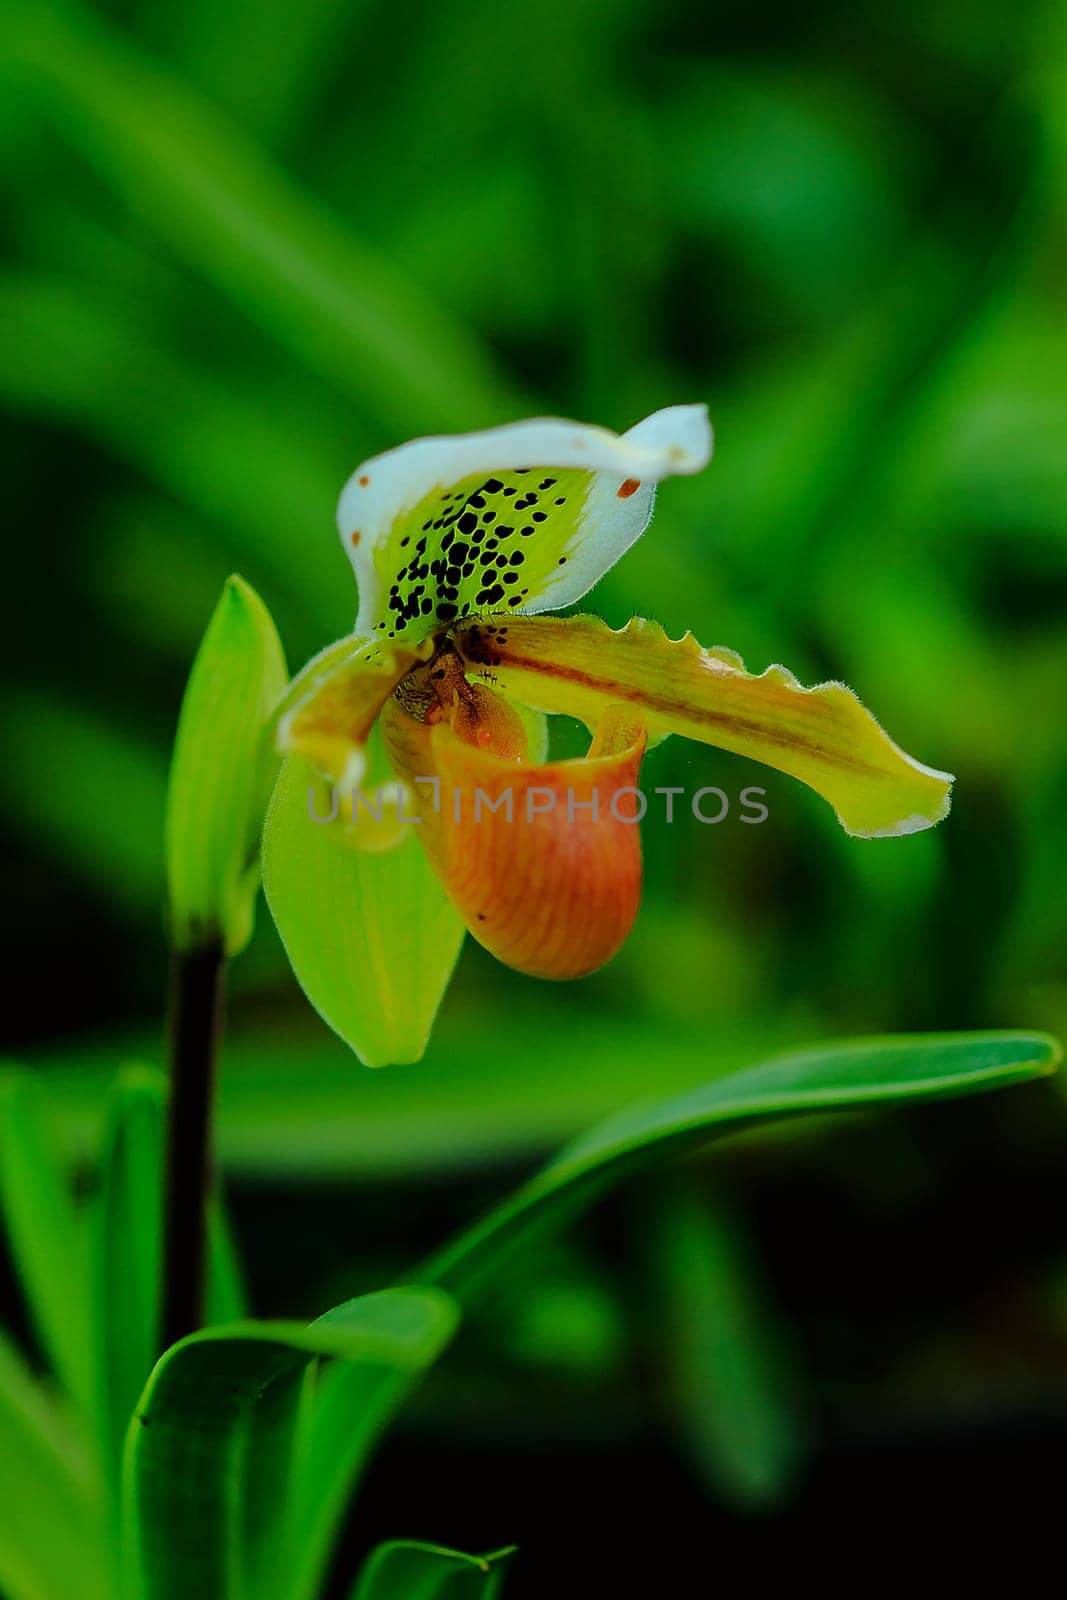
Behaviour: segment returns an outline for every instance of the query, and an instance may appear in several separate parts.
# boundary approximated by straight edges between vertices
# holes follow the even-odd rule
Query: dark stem
[[[167,1141],[164,1219],[163,1298],[161,1317],[162,1349],[203,1325],[208,1247],[208,1214],[213,1183],[212,1121],[223,993],[225,959],[221,942],[175,954],[172,959],[169,1032],[170,1093]]]

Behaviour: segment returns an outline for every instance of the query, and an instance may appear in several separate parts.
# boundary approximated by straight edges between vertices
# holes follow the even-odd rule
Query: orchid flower
[[[660,481],[701,471],[711,457],[712,436],[704,406],[678,406],[657,412],[622,435],[559,419],[537,419],[466,435],[420,439],[364,462],[341,492],[337,523],[360,590],[355,633],[317,656],[290,686],[277,720],[277,745],[286,757],[264,839],[264,876],[268,899],[298,976],[325,1017],[371,1063],[420,1056],[465,929],[500,960],[529,975],[560,979],[587,975],[613,956],[632,927],[641,893],[638,774],[647,747],[672,732],[764,763],[809,785],[830,803],[848,834],[866,838],[906,834],[934,825],[947,814],[952,778],[903,754],[849,689],[836,681],[806,689],[781,665],[753,675],[734,652],[668,636],[659,625],[637,617],[618,632],[591,615],[550,616],[580,600],[645,531]],[[548,760],[545,713],[565,713],[587,724],[592,736],[587,756]],[[390,779],[410,810],[385,819],[366,802],[369,781]],[[333,818],[325,783],[351,802],[351,813]]]

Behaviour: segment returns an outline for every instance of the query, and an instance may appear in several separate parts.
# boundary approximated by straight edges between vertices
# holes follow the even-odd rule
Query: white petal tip
[[[947,817],[951,809],[951,794],[950,789],[946,791],[942,802],[934,815],[915,813],[905,817],[892,824],[880,829],[859,831],[847,829],[856,838],[898,838],[925,831],[935,827]],[[945,780],[950,787],[954,781],[951,774],[936,772],[932,769],[923,769],[932,775]]]
[[[888,827],[867,833],[859,836],[870,838],[890,838],[901,837],[921,832],[929,829],[936,825],[940,818],[934,819],[918,814],[913,814]]]
[[[702,471],[710,461],[713,451],[713,431],[705,404],[688,404],[665,408],[644,419],[621,437],[628,445],[660,455],[665,469],[663,475],[690,475]]]

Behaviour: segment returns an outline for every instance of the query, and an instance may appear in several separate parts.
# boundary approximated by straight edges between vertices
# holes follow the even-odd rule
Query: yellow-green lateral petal
[[[952,775],[923,765],[901,751],[848,687],[835,681],[805,689],[786,668],[774,665],[759,675],[749,673],[734,652],[702,648],[691,635],[671,641],[659,625],[637,618],[618,632],[594,617],[514,617],[506,626],[472,624],[457,635],[457,646],[473,671],[481,671],[504,692],[543,710],[574,715],[592,724],[606,704],[630,703],[643,709],[651,734],[673,732],[753,759],[797,778],[826,798],[847,832],[860,837],[894,836],[918,831],[940,822],[949,810]]]
[[[271,802],[263,842],[263,878],[267,901],[295,973],[314,1008],[369,1067],[420,1060],[463,941],[464,926],[448,901],[419,844],[417,824],[408,827],[409,836],[387,853],[369,853],[348,848],[336,837],[337,824],[312,820],[330,816],[332,798],[328,786],[305,761],[295,756],[284,762]]]
[[[310,662],[292,684],[278,713],[276,743],[280,753],[298,755],[309,761],[320,774],[348,788],[361,782],[366,768],[365,746],[382,706],[400,680],[433,650],[429,642],[420,649],[393,646],[374,639],[356,636],[339,640]]]

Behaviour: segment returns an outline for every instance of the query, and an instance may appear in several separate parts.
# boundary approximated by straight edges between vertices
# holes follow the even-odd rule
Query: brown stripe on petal
[[[783,726],[772,727],[764,720],[747,719],[737,712],[719,711],[633,684],[566,668],[539,658],[509,652],[505,661],[497,663],[517,672],[535,673],[540,677],[555,678],[585,690],[593,697],[605,702],[628,703],[638,707],[650,720],[670,724],[679,718],[700,728],[716,729],[740,739],[759,739],[777,748],[809,753],[844,770],[860,774],[874,774],[880,769],[851,750],[816,738],[810,733]],[[753,683],[773,683],[775,668],[770,668],[758,677],[745,676]],[[825,718],[828,707],[818,705],[811,708],[810,720],[817,723]]]
[[[848,687],[835,681],[806,689],[784,667],[771,667],[759,675],[749,674],[733,652],[703,649],[691,635],[671,640],[659,625],[637,618],[618,632],[592,617],[523,616],[511,619],[504,638],[479,624],[456,636],[456,646],[472,666],[478,664],[509,695],[544,710],[569,714],[592,723],[606,704],[628,703],[646,717],[652,737],[674,732],[762,762],[807,783],[831,803],[847,830],[863,836],[912,831],[939,821],[947,812],[951,777],[917,763],[897,747]]]

